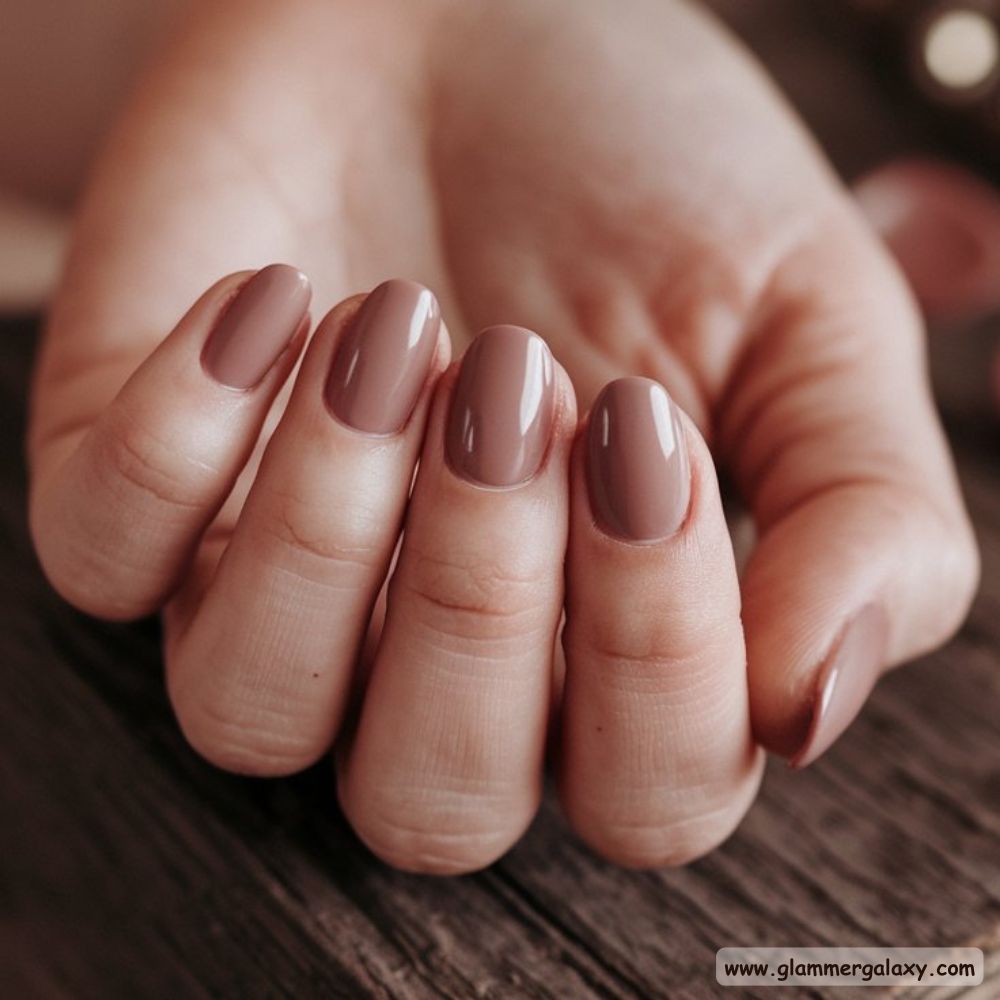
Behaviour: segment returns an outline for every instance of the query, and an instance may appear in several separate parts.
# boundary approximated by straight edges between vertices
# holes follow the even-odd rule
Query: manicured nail
[[[654,380],[638,377],[625,377],[608,384],[600,394],[592,409],[589,421],[586,455],[586,471],[591,508],[600,527],[607,533],[630,541],[645,542],[661,540],[675,533],[684,522],[690,501],[690,472],[688,455],[676,408],[664,388]]]
[[[218,382],[231,388],[250,389],[261,381],[294,337],[306,313],[311,296],[309,280],[298,270],[284,264],[274,264],[261,269],[244,285],[230,304],[210,335],[202,352],[202,364],[207,373]]]
[[[868,604],[845,626],[818,672],[810,725],[804,743],[789,761],[794,768],[802,768],[812,763],[838,739],[857,715],[875,685],[884,664],[888,634],[888,619],[880,604]]]
[[[488,328],[481,333],[466,352],[453,393],[446,432],[446,456],[453,470],[462,477],[476,484],[494,487],[510,487],[526,481],[537,472],[545,455],[553,423],[555,398],[553,360],[547,345],[537,334],[520,327],[505,325]]]
[[[440,312],[436,298],[426,287],[411,281],[389,280],[378,286],[366,298],[336,352],[325,388],[325,398],[330,409],[344,424],[369,434],[387,435],[399,432],[407,423],[426,380],[436,347],[440,323]]]

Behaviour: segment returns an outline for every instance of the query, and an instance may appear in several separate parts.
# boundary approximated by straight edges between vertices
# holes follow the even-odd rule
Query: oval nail
[[[488,328],[481,333],[466,352],[453,392],[446,431],[446,455],[451,468],[463,478],[478,485],[503,488],[517,485],[533,477],[544,459],[553,424],[555,396],[553,358],[543,339],[531,331],[517,326],[504,325]]]
[[[684,436],[675,406],[664,388],[650,378],[626,377],[610,383],[602,390],[591,411],[587,435],[586,474],[591,507],[598,525],[607,533],[630,541],[647,542],[661,540],[675,533],[685,520],[690,500],[690,467]]]
[[[374,435],[387,435],[399,432],[408,421],[424,385],[434,356],[440,325],[440,312],[436,298],[431,291],[416,282],[394,279],[380,284],[365,299],[335,353],[324,390],[328,407],[342,422],[357,430]]]

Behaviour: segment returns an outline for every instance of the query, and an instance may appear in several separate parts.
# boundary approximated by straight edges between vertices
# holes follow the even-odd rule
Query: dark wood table
[[[714,950],[724,945],[980,945],[987,954],[987,982],[964,997],[1000,998],[1000,429],[988,417],[963,416],[949,426],[984,553],[984,582],[969,622],[950,646],[884,681],[850,734],[818,765],[799,775],[773,761],[760,797],[739,832],[723,848],[688,868],[655,873],[626,873],[596,859],[570,835],[549,797],[529,834],[507,857],[482,874],[447,880],[399,874],[370,857],[336,810],[329,766],[275,782],[240,779],[213,770],[188,750],[173,723],[163,690],[156,623],[117,627],[89,620],[64,606],[47,588],[36,567],[26,533],[22,444],[24,399],[37,323],[26,319],[0,328],[0,998],[395,997],[712,997],[724,992],[714,982]],[[918,124],[896,109],[802,0],[718,0],[718,6],[762,53],[848,176],[892,150],[923,142]],[[744,991],[744,996],[795,995],[787,990]]]

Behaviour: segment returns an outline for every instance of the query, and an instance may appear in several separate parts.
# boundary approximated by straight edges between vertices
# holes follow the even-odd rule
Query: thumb
[[[761,538],[747,565],[742,586],[753,726],[761,743],[801,766],[812,762],[835,741],[858,712],[881,671],[944,642],[964,618],[978,579],[978,557],[949,454],[929,395],[919,320],[905,288],[884,252],[851,211],[844,211],[779,266],[734,373],[719,420],[721,450],[754,513]]]

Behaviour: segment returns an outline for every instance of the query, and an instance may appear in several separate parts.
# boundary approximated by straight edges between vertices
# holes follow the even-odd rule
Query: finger
[[[430,389],[448,361],[448,342],[434,295],[424,287],[408,281],[388,281],[365,298],[343,302],[324,319],[306,355],[287,409],[270,441],[227,549],[200,603],[185,601],[169,621],[167,653],[168,688],[181,726],[192,746],[220,767],[255,774],[290,773],[311,764],[329,748],[340,723],[362,641],[397,538],[423,434]],[[188,623],[183,615],[196,603],[198,609]]]
[[[452,873],[483,867],[511,846],[529,823],[539,802],[554,639],[560,618],[567,515],[566,465],[575,416],[572,389],[540,337],[518,327],[495,327],[483,332],[466,354],[458,374],[442,380],[409,509],[399,564],[390,584],[386,621],[354,739],[342,768],[339,790],[342,805],[359,836],[382,858],[404,869]]]
[[[158,608],[175,587],[201,534],[225,499],[254,446],[274,398],[291,371],[305,338],[310,291],[305,275],[285,265],[273,265],[253,274],[232,274],[207,291],[120,391],[110,406],[89,429],[66,428],[34,443],[30,525],[40,560],[52,584],[75,606],[102,617],[123,619],[141,616]]]
[[[874,240],[848,215],[801,248],[777,270],[720,415],[720,445],[743,492],[749,498],[761,536],[744,574],[743,593],[754,729],[764,744],[801,766],[812,762],[833,743],[855,716],[882,670],[940,644],[962,622],[979,574],[976,548],[927,385],[919,323],[904,288]]]
[[[751,803],[761,776],[763,759],[751,736],[738,580],[711,458],[696,428],[678,410],[658,382],[632,376],[610,383],[597,398],[574,454],[571,532],[567,565],[566,679],[559,789],[569,819],[583,839],[611,861],[639,868],[684,863],[706,852],[728,836]]]

